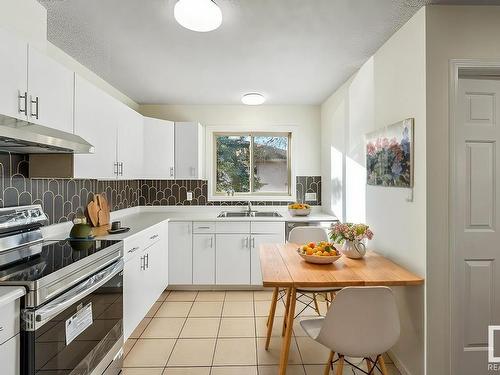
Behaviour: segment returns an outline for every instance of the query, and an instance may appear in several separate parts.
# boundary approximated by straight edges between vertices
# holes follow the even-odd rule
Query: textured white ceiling
[[[173,15],[174,0],[39,0],[48,9],[48,39],[121,91],[139,103],[202,104],[237,104],[245,92],[261,92],[266,96],[269,104],[319,104],[341,84],[403,24],[425,3],[458,3],[456,1],[402,0],[216,0],[223,12],[223,24],[218,30],[207,33],[197,33],[184,29],[175,22]],[[457,1],[476,4],[481,1]]]

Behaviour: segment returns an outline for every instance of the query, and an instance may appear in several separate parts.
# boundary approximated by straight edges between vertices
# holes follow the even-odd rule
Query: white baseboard
[[[412,375],[410,371],[406,368],[402,362],[393,351],[389,351],[388,354],[395,366],[399,371],[401,374],[402,375]]]

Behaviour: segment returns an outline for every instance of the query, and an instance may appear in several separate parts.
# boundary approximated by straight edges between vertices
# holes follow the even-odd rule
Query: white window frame
[[[296,150],[294,133],[297,133],[297,126],[274,126],[207,126],[206,131],[206,166],[208,181],[208,201],[296,201],[296,182],[294,150]],[[215,135],[222,133],[228,134],[235,133],[245,133],[251,135],[257,135],[262,134],[271,135],[275,133],[278,135],[282,135],[286,133],[290,133],[289,156],[290,180],[290,192],[281,194],[279,193],[248,193],[229,195],[216,194],[215,190],[216,186],[216,160]]]

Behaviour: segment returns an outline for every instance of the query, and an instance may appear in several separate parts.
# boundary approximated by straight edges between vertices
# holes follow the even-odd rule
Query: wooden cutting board
[[[99,225],[99,212],[100,210],[98,202],[97,197],[98,196],[94,195],[94,198],[87,206],[88,215],[92,225],[95,227]]]
[[[98,215],[99,221],[99,226],[109,225],[110,221],[110,212],[108,203],[104,195],[100,194],[99,196],[98,194],[98,201],[100,210]]]

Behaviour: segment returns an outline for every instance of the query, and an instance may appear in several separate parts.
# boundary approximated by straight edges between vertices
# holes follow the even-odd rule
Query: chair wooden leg
[[[372,360],[369,358],[365,358],[366,363],[367,367],[367,372],[369,373],[371,371],[372,367]]]
[[[318,303],[317,298],[317,293],[313,293],[313,297],[315,308],[316,311],[318,315],[321,315],[320,312]]]
[[[378,358],[378,363],[380,367],[381,371],[383,375],[388,375],[388,374],[384,359],[383,360],[383,355],[380,355]]]
[[[324,370],[324,375],[329,375],[331,366],[335,353],[332,350],[329,355],[329,357]]]
[[[266,324],[266,326],[269,326],[269,323],[271,319],[271,311],[273,311],[273,303],[274,305],[274,312],[275,310],[275,309],[278,297],[279,290],[276,286],[273,291],[272,301],[270,311]]]
[[[341,375],[343,374],[344,362],[344,357],[342,354],[340,357],[339,355],[339,360],[337,361],[336,368],[336,375]]]
[[[288,316],[288,312],[290,307],[291,293],[291,288],[287,290],[287,296],[285,308],[285,317],[283,321],[282,334],[282,336],[285,336],[285,333],[287,325],[287,321],[286,317]]]
[[[275,288],[269,314],[268,318],[267,327],[267,333],[266,340],[265,349],[268,350],[272,333],[277,302],[278,289],[276,288]]]

